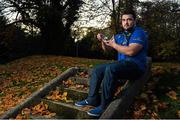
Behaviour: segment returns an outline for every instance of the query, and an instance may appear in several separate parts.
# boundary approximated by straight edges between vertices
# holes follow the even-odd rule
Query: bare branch
[[[6,26],[10,26],[18,23],[28,24],[32,24],[36,26],[36,27],[40,27],[40,25],[38,23],[31,19],[27,20],[20,20],[14,21],[6,25]]]
[[[106,1],[104,2],[101,0],[100,0],[102,4],[108,8],[110,12],[111,11],[112,13],[112,10],[108,4],[108,1],[104,0]]]

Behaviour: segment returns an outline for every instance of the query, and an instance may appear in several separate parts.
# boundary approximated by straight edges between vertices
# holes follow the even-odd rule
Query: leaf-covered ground
[[[180,64],[166,63],[153,63],[152,68],[152,77],[144,87],[141,94],[137,96],[135,101],[131,108],[128,112],[126,116],[128,118],[133,118],[140,119],[138,118],[158,119],[175,119],[180,118]]]
[[[17,104],[21,102],[29,96],[32,95],[30,94],[43,86],[43,85],[51,80],[68,68],[76,66],[85,67],[93,67],[94,64],[97,64],[105,61],[101,60],[97,60],[78,58],[69,57],[57,56],[30,56],[25,58],[19,59],[4,65],[0,65],[0,115],[1,115],[6,111],[17,105]]]
[[[109,61],[90,59],[60,56],[31,56],[16,60],[7,64],[0,65],[0,115],[1,115],[13,107],[14,107],[25,99],[38,89],[40,89],[43,85],[48,82],[68,68],[76,66],[87,67],[92,67],[100,63],[109,62]],[[127,112],[126,117],[129,118],[180,118],[180,75],[180,64],[164,63],[153,63],[152,70],[152,77],[143,89],[140,95],[136,99],[130,110]],[[37,111],[40,106],[44,106],[39,110],[43,112],[47,106],[41,103],[32,109]],[[29,109],[26,109],[25,112],[29,112]],[[64,96],[60,99],[66,99]],[[59,92],[56,96],[57,97],[59,96]],[[54,95],[49,97],[54,98]],[[53,113],[48,114],[52,115]]]

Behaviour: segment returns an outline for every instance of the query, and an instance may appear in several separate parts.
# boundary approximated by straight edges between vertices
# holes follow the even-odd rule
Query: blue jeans
[[[141,76],[143,73],[135,63],[128,61],[126,61],[122,60],[124,61],[113,62],[113,63],[97,65],[93,70],[91,76],[90,83],[90,87],[88,97],[87,99],[90,104],[98,106],[100,105],[102,108],[103,109],[111,102],[117,86],[116,85],[117,80],[122,79],[134,80]],[[99,94],[99,89],[101,86],[101,82],[102,84],[102,88],[101,97]]]

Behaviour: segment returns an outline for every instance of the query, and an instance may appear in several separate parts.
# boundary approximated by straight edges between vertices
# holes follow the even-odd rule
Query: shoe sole
[[[86,105],[82,105],[75,103],[75,106],[81,107],[89,105],[88,104],[87,99],[86,101],[85,99]]]
[[[80,107],[87,106],[85,105],[80,105],[75,103],[75,106]]]
[[[97,114],[93,114],[89,112],[87,112],[88,115],[96,117],[97,117],[101,116]]]

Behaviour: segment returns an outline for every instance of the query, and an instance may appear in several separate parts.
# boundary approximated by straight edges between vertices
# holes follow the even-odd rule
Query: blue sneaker
[[[75,103],[75,106],[82,107],[88,105],[89,105],[87,100],[86,99],[82,101],[80,101]]]
[[[88,115],[98,117],[102,114],[103,110],[100,106],[98,107],[97,107],[88,111],[87,113]]]

